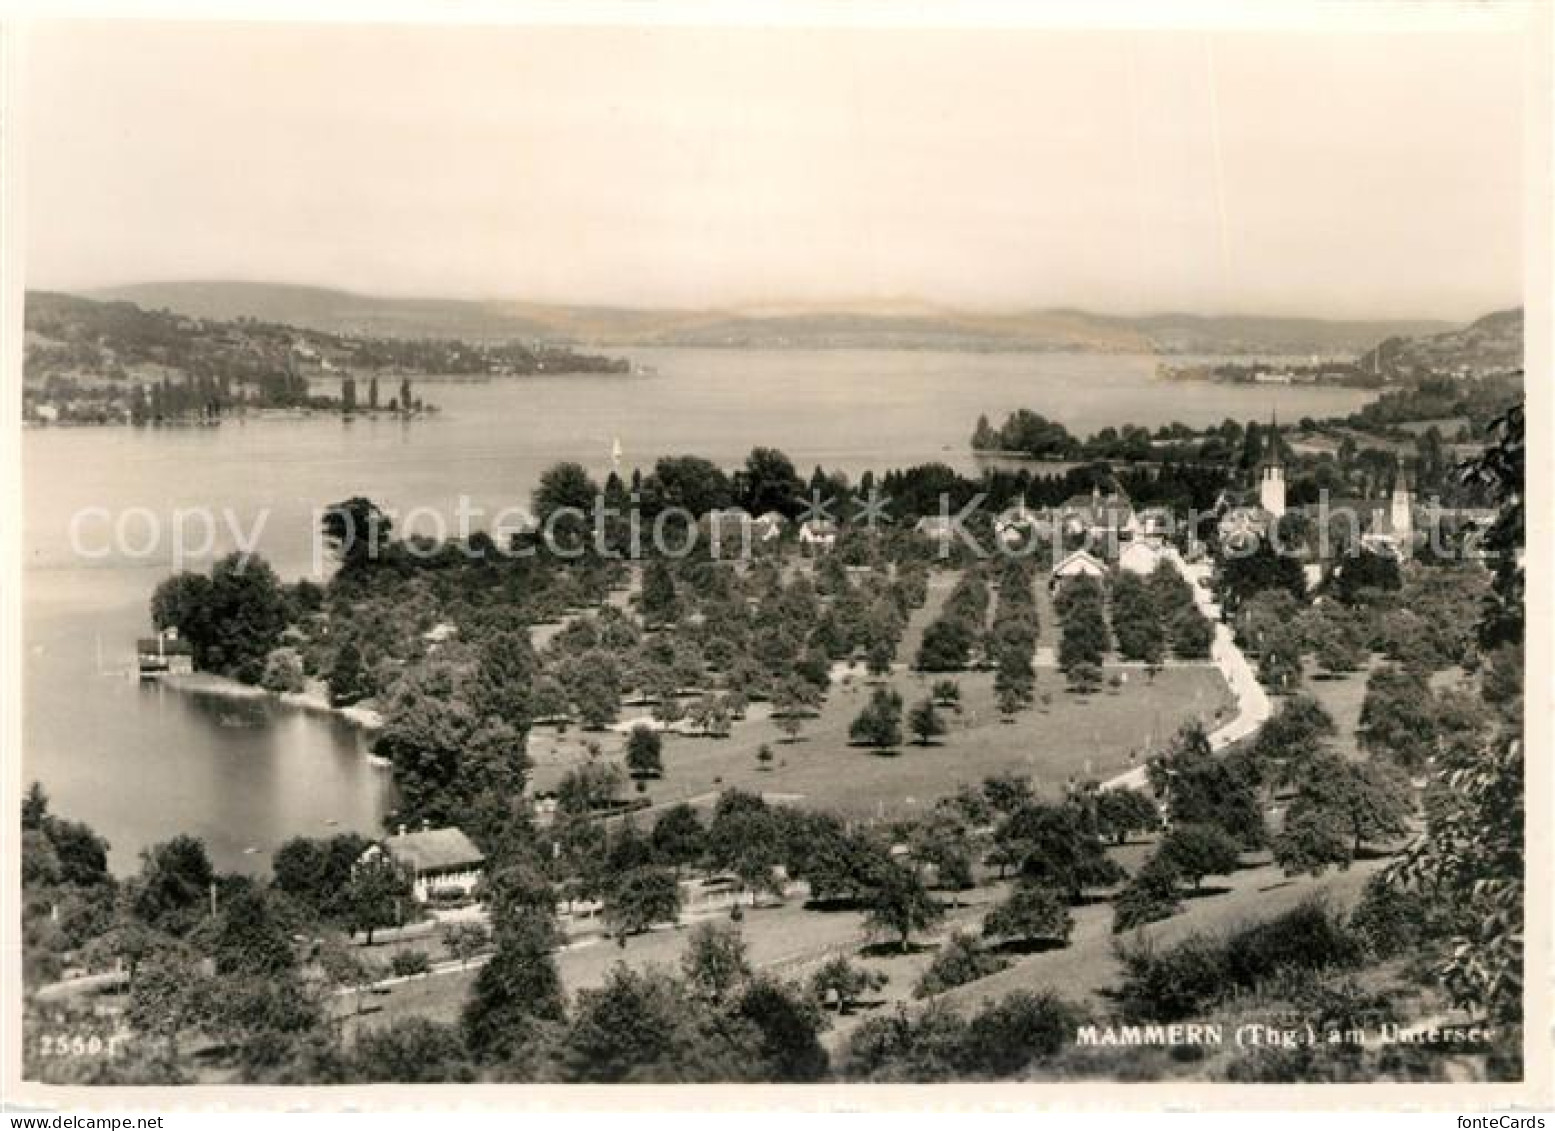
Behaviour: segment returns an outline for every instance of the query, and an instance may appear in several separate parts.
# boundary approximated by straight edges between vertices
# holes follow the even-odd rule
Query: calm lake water
[[[110,839],[115,870],[133,870],[141,848],[181,831],[202,837],[221,868],[262,871],[275,847],[291,835],[376,830],[389,799],[388,772],[368,762],[360,733],[335,719],[272,705],[204,699],[137,683],[130,669],[134,638],[148,630],[147,601],[174,560],[166,532],[176,511],[209,508],[240,532],[258,531],[258,547],[287,579],[313,572],[314,509],[359,493],[402,515],[421,507],[452,517],[462,495],[486,513],[525,503],[541,470],[559,459],[577,459],[604,475],[613,438],[620,437],[626,465],[648,465],[661,454],[696,453],[733,467],[755,444],[782,447],[805,475],[818,463],[851,473],[936,460],[970,470],[968,438],[979,412],[997,422],[1014,408],[1030,407],[1082,434],[1119,423],[1203,425],[1221,420],[1349,413],[1370,398],[1361,390],[1158,382],[1151,357],[1056,354],[963,354],[916,351],[746,351],[639,349],[624,352],[652,372],[642,376],[567,376],[485,383],[421,381],[421,394],[444,411],[419,421],[311,419],[231,422],[212,429],[61,429],[28,431],[24,437],[24,777],[43,781],[60,814],[87,821]],[[115,552],[85,561],[72,550],[71,521],[79,513],[85,548],[102,546],[111,520],[122,523],[132,551],[147,544],[155,521],[164,540],[147,554]],[[239,544],[225,524],[197,567]]]

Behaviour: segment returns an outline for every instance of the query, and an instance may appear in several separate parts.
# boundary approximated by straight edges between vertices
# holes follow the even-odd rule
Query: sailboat
[[[623,454],[623,451],[619,435],[615,435],[613,439],[611,454],[611,459],[614,470],[619,471]]]

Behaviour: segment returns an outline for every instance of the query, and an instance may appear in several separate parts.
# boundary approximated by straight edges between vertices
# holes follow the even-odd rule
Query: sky
[[[1365,34],[1155,31],[563,28],[79,23],[34,25],[25,54],[25,274],[29,286],[76,289],[129,282],[220,278],[307,283],[381,294],[645,306],[782,308],[801,304],[921,303],[994,310],[1071,306],[1118,313],[1174,311],[1464,319],[1520,301],[1523,239],[1523,51],[1506,32]]]

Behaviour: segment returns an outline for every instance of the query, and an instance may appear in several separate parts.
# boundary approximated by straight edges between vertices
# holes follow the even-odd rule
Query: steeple
[[[1283,464],[1279,428],[1277,421],[1277,412],[1271,408],[1271,418],[1269,428],[1269,450],[1266,460],[1268,467],[1283,468]]]
[[[1269,453],[1263,463],[1260,476],[1259,499],[1262,509],[1277,517],[1283,516],[1286,509],[1284,470],[1281,456],[1277,417],[1271,409]]]

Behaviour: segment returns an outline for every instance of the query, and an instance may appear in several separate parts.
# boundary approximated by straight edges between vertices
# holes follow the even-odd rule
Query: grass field
[[[1303,678],[1302,690],[1317,700],[1328,712],[1336,724],[1337,732],[1333,741],[1336,750],[1345,757],[1358,760],[1363,757],[1355,737],[1364,700],[1370,667],[1364,667],[1336,679],[1317,678],[1309,670]]]
[[[1168,667],[1150,681],[1137,669],[1122,671],[1128,682],[1119,689],[1086,696],[1068,694],[1056,672],[1041,672],[1037,686],[1051,701],[1022,712],[1011,724],[1001,721],[995,709],[992,672],[964,673],[956,677],[962,688],[963,712],[945,716],[950,731],[927,748],[909,742],[886,755],[848,745],[847,728],[871,695],[873,683],[861,672],[834,686],[818,717],[808,719],[797,741],[789,742],[760,704],[723,739],[668,734],[664,746],[665,777],[648,783],[646,793],[656,807],[688,799],[705,799],[729,787],[761,792],[855,816],[907,815],[958,789],[994,774],[1014,772],[1033,776],[1042,790],[1056,793],[1068,780],[1103,779],[1138,763],[1192,717],[1210,720],[1233,709],[1224,681],[1211,666]],[[569,769],[588,758],[577,732],[559,740],[553,731],[537,727],[530,744],[537,757],[535,789],[551,789]],[[908,706],[927,695],[934,677],[898,668],[887,679]],[[600,744],[600,759],[620,761],[625,738],[611,731],[583,736]],[[772,746],[772,769],[762,770],[755,755],[762,744]]]
[[[1126,681],[1121,688],[1087,696],[1070,695],[1056,669],[1038,670],[1037,704],[1006,724],[995,711],[992,672],[970,672],[951,675],[962,687],[963,711],[946,717],[950,732],[926,748],[909,742],[885,755],[848,745],[848,726],[869,698],[874,683],[861,668],[835,682],[818,716],[806,720],[797,741],[788,741],[760,703],[722,739],[668,732],[664,746],[665,777],[647,782],[644,792],[656,808],[685,800],[707,801],[724,789],[741,788],[857,817],[910,815],[965,784],[974,784],[991,775],[1010,772],[1033,776],[1041,790],[1058,793],[1069,780],[1104,779],[1131,767],[1171,737],[1184,722],[1197,717],[1212,723],[1235,708],[1222,677],[1210,665],[1172,665],[1149,679],[1139,667],[1107,667]],[[551,790],[569,770],[589,759],[588,743],[597,743],[599,759],[621,763],[625,736],[617,731],[559,733],[552,727],[535,727],[529,741],[535,791]],[[907,707],[928,695],[932,683],[944,676],[919,673],[908,668],[926,625],[936,617],[955,577],[936,573],[925,606],[911,617],[898,653],[901,661],[885,680],[900,693]],[[1040,645],[1051,646],[1058,636],[1045,592],[1039,597],[1044,613]],[[763,743],[775,754],[770,769],[761,769],[756,756]],[[622,723],[647,714],[640,708],[625,711]]]

